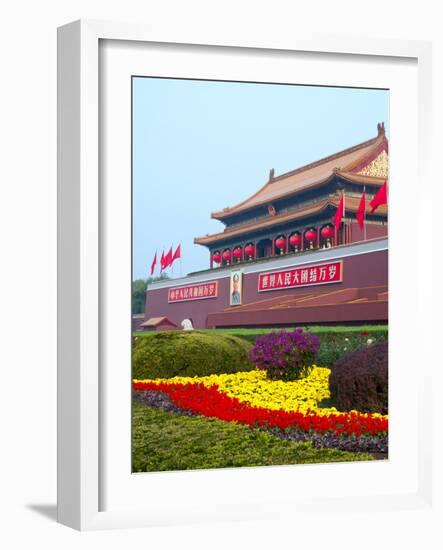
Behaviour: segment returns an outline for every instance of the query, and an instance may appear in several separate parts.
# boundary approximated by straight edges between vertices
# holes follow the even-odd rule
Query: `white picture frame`
[[[296,36],[239,38],[225,29],[217,36],[187,36],[186,30],[170,33],[141,25],[98,21],[78,21],[59,28],[58,36],[58,293],[58,522],[80,530],[114,528],[284,516],[284,512],[273,512],[275,501],[290,504],[286,513],[305,502],[288,493],[288,469],[262,470],[241,474],[251,482],[259,476],[267,477],[260,499],[252,490],[247,507],[244,502],[229,503],[227,497],[219,502],[210,499],[195,508],[179,501],[173,508],[162,502],[155,506],[130,506],[127,501],[104,510],[100,487],[107,475],[102,463],[104,450],[103,422],[107,416],[105,403],[112,386],[103,387],[104,357],[100,350],[104,319],[103,305],[108,289],[102,282],[105,250],[101,246],[109,204],[103,202],[102,180],[99,173],[101,149],[99,123],[102,106],[99,97],[100,45],[103,41],[124,42],[129,49],[136,44],[169,44],[175,47],[225,47],[231,56],[259,52],[284,56],[289,52],[302,52],[315,56],[360,56],[370,63],[371,59],[389,59],[392,66],[409,58],[417,67],[418,95],[417,109],[418,117],[418,181],[432,192],[430,172],[431,106],[431,45],[425,42],[318,36],[298,32]],[[430,350],[422,350],[423,368],[418,374],[419,381],[411,386],[416,393],[417,459],[410,468],[417,466],[417,476],[405,490],[356,494],[350,481],[347,494],[327,497],[319,488],[313,488],[311,504],[316,510],[327,509],[333,504],[337,513],[346,513],[357,505],[368,511],[430,508],[432,504],[432,462],[429,399],[424,386],[430,384],[432,357]],[[431,315],[432,286],[425,283],[425,268],[432,264],[432,242],[425,241],[414,251],[416,263],[413,270],[414,305],[420,314]],[[190,491],[197,476],[200,484],[220,486],[224,477],[217,471],[149,475],[153,493],[166,484],[171,491],[176,483]],[[424,227],[424,209],[420,202],[417,215],[418,227]],[[226,474],[241,484],[238,471],[232,470]],[[307,478],[317,476],[309,466],[303,470]],[[335,472],[339,479],[345,465],[335,465]],[[350,479],[358,480],[360,470],[354,469]],[[318,472],[318,479],[326,479],[327,469]],[[143,483],[139,476],[131,485]],[[402,300],[394,296],[393,306]]]

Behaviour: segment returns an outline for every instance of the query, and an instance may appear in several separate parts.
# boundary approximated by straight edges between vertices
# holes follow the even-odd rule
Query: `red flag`
[[[370,202],[370,206],[372,207],[371,213],[373,213],[378,207],[382,205],[387,204],[387,182],[385,181],[383,185],[378,191],[374,197]]]
[[[345,214],[344,197],[344,193],[342,193],[338,207],[336,212],[334,216],[334,224],[336,229],[339,230],[342,220]]]
[[[181,258],[181,244],[179,244],[176,249],[172,257],[171,265],[176,259],[177,259]]]
[[[361,230],[363,230],[365,217],[366,203],[366,195],[365,191],[364,191],[361,197],[357,212],[356,213],[356,218],[358,221]]]
[[[160,261],[161,271],[162,272],[165,268],[166,267],[165,264],[165,258],[164,251],[163,249]]]
[[[166,255],[165,254],[164,261],[164,270],[172,264],[172,245],[171,247]]]
[[[157,252],[156,252],[153,260],[151,266],[151,273],[150,271],[151,277],[154,273],[157,262]]]

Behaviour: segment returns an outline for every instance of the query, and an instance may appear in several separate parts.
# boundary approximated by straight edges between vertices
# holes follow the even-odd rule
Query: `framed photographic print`
[[[414,363],[423,352],[414,338],[405,349],[404,331],[424,334],[416,312],[422,311],[423,265],[430,251],[414,231],[404,240],[405,214],[413,210],[420,225],[422,196],[415,192],[417,180],[427,181],[429,51],[427,44],[302,37],[280,42],[205,41],[152,34],[140,26],[81,21],[59,29],[59,522],[81,529],[168,524],[202,521],[281,517],[308,502],[350,510],[356,503],[369,510],[405,506],[428,506],[431,480],[419,476],[429,460],[424,394],[418,393],[417,377],[427,377],[426,369],[417,374]],[[289,503],[282,512],[276,503]]]

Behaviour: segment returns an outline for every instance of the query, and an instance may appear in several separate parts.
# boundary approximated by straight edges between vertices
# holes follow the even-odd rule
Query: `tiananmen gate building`
[[[207,270],[192,273],[183,278],[162,280],[148,285],[144,319],[163,317],[179,326],[184,319],[191,319],[195,328],[240,327],[278,327],[308,324],[351,324],[387,322],[388,318],[388,229],[387,204],[381,204],[374,212],[369,203],[388,180],[388,144],[383,123],[377,125],[377,135],[372,139],[279,176],[270,171],[268,180],[255,194],[235,205],[212,213],[211,217],[226,225],[223,231],[194,238],[194,243],[208,248],[210,265]],[[357,213],[361,210],[363,192],[366,197],[363,228],[359,224]],[[344,203],[344,217],[335,226],[334,221],[341,199]]]

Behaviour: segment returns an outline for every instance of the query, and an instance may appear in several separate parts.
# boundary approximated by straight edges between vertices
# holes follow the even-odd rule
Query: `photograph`
[[[230,282],[231,280],[230,289],[230,306],[242,305],[242,270],[235,270],[230,272]]]
[[[133,75],[131,93],[132,139],[132,320],[132,380],[132,473],[362,461],[388,461],[388,252],[389,127],[390,89],[326,86],[286,83],[227,81]]]

